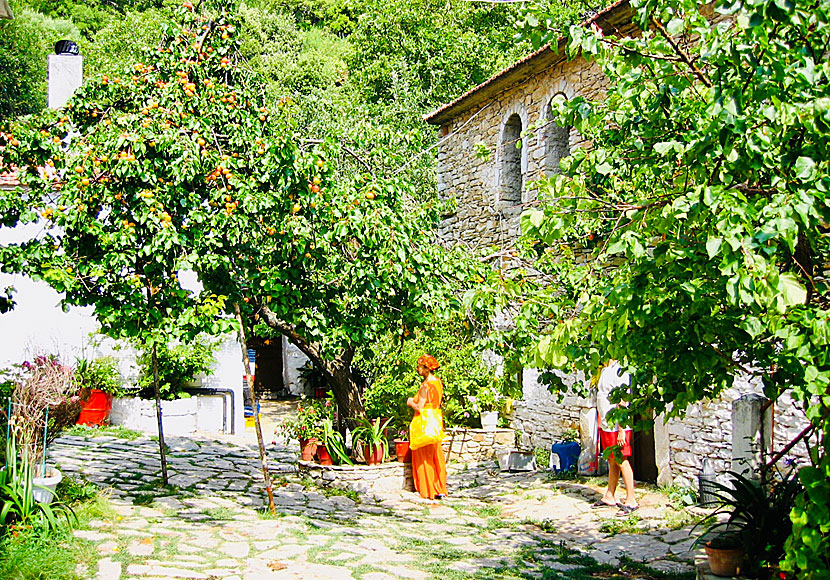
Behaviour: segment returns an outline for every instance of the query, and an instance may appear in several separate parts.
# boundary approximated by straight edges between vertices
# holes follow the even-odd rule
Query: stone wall
[[[742,395],[762,392],[758,382],[739,377],[718,399],[704,401],[688,406],[684,417],[668,419],[663,429],[655,428],[655,441],[659,448],[661,437],[668,450],[668,463],[661,482],[697,487],[697,477],[703,465],[704,458],[708,458],[714,471],[721,475],[732,468],[732,403]],[[594,407],[591,400],[567,395],[560,403],[544,386],[537,383],[535,374],[526,369],[523,400],[516,403],[510,426],[528,437],[532,445],[544,448],[559,440],[563,431],[579,426],[579,414],[582,409]],[[774,406],[773,425],[773,452],[782,448],[807,426],[807,421],[799,407],[785,393]],[[808,462],[806,446],[801,442],[786,455],[802,464]]]
[[[498,450],[513,448],[515,443],[515,434],[513,429],[501,429],[492,430],[480,429],[447,429],[443,447],[446,460],[464,463],[474,463],[496,459]]]
[[[388,462],[376,465],[350,465],[327,466],[317,464],[313,462],[298,461],[298,469],[300,474],[311,478],[318,486],[339,488],[379,497],[403,490],[410,491],[415,491],[411,463]]]
[[[511,247],[519,232],[519,216],[525,205],[536,198],[528,184],[542,176],[558,170],[558,161],[564,153],[584,144],[584,140],[575,130],[557,127],[548,121],[550,103],[556,94],[570,97],[600,98],[606,81],[597,64],[578,59],[567,61],[563,55],[562,59],[542,73],[519,85],[507,89],[483,106],[466,112],[449,122],[446,127],[450,134],[439,146],[438,193],[442,200],[449,200],[456,210],[444,215],[439,234],[444,241],[473,248],[496,246]],[[516,203],[509,194],[517,179],[510,158],[516,154],[513,135],[517,118],[521,123],[521,130],[526,131],[533,126],[538,128],[521,139],[520,161],[522,190],[520,203]],[[483,148],[489,152],[486,158],[475,154]]]

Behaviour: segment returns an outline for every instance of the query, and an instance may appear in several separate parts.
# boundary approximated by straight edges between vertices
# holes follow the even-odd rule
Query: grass
[[[218,507],[216,508],[208,508],[202,511],[213,520],[224,521],[233,520],[235,515],[233,510],[223,507]]]
[[[603,520],[599,528],[600,532],[612,535],[623,533],[634,534],[641,534],[645,532],[640,526],[641,521],[640,515],[632,514],[624,518],[608,518]]]
[[[132,430],[122,426],[113,426],[109,425],[105,426],[74,425],[63,432],[63,434],[88,438],[88,437],[109,436],[130,441],[135,440],[144,436],[144,434],[138,431]]]
[[[30,528],[10,533],[0,541],[0,578],[7,580],[80,580],[86,577],[75,572],[79,564],[91,567],[97,559],[95,545],[75,539],[67,527],[56,532],[49,532],[36,528]]]
[[[66,525],[55,531],[49,532],[38,525],[0,531],[5,532],[0,539],[0,578],[7,580],[84,580],[94,568],[98,558],[98,553],[95,544],[74,537],[70,528]],[[71,506],[78,520],[77,528],[87,528],[91,520],[117,521],[118,517],[103,494],[93,485],[85,481],[65,477],[58,488],[59,497]]]
[[[547,518],[542,520],[526,519],[519,523],[526,525],[531,525],[539,527],[543,531],[549,533],[556,533],[557,529],[556,522],[552,519]]]

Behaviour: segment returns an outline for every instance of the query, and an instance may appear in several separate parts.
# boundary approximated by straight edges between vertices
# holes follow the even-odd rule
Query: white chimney
[[[48,97],[47,104],[49,108],[57,109],[63,106],[72,96],[76,89],[80,87],[83,81],[83,58],[79,55],[77,45],[70,41],[59,41],[56,45],[56,54],[48,55]]]

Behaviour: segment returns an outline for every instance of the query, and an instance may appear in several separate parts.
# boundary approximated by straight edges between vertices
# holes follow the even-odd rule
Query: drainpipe
[[[235,394],[233,389],[225,387],[190,387],[182,389],[189,394],[223,395],[223,428],[226,433],[235,434]],[[226,395],[230,395],[231,409],[230,418],[231,416],[231,426],[230,433],[227,429],[227,399]]]

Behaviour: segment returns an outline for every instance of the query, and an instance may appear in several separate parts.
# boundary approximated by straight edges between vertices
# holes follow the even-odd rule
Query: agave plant
[[[713,493],[721,504],[706,521],[720,514],[729,514],[728,520],[708,524],[696,543],[727,536],[744,547],[750,569],[744,571],[751,575],[757,574],[763,567],[777,565],[783,555],[785,542],[792,532],[792,522],[789,516],[796,497],[803,489],[797,478],[797,469],[793,466],[787,474],[782,477],[768,476],[761,481],[751,480],[735,472],[729,472],[730,485],[713,482]]]
[[[33,484],[33,468],[27,456],[27,451],[25,447],[21,448],[20,458],[13,436],[7,440],[6,449],[6,464],[0,472],[0,529],[14,523],[29,524],[39,520],[48,529],[56,529],[60,527],[60,517],[64,517],[71,528],[77,519],[70,507],[61,503],[43,504],[36,501],[33,496],[33,492],[36,487],[42,487]]]

